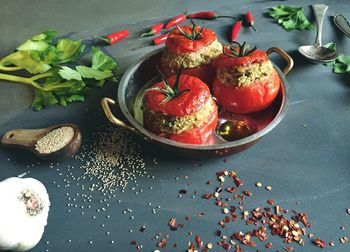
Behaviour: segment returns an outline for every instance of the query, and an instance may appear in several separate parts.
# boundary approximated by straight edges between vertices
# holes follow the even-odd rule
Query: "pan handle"
[[[269,55],[273,52],[277,53],[280,56],[285,60],[286,60],[287,64],[285,68],[284,67],[283,72],[286,76],[288,74],[293,67],[294,66],[294,62],[291,56],[283,50],[279,48],[275,47],[272,47],[266,51],[267,55]]]
[[[126,129],[134,133],[138,133],[138,132],[135,128],[128,125],[124,122],[120,120],[114,116],[110,109],[109,104],[116,105],[116,101],[113,100],[113,99],[105,97],[106,98],[102,98],[101,103],[103,110],[105,114],[109,121],[118,126]]]

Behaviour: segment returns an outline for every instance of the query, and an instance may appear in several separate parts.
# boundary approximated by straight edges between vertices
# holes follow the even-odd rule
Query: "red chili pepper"
[[[129,35],[129,30],[122,30],[110,34],[104,37],[95,37],[102,40],[106,42],[111,45],[114,44],[123,39]]]
[[[241,28],[242,22],[241,20],[237,20],[232,27],[231,36],[231,41],[235,41],[238,36],[238,34]]]
[[[166,30],[167,29],[171,27],[179,24],[184,22],[186,20],[186,16],[185,14],[181,14],[173,18],[169,21],[168,22],[165,26]]]
[[[254,18],[251,12],[252,11],[248,11],[246,14],[246,18],[247,24],[251,26],[254,30],[255,32],[256,30],[254,26]]]
[[[161,35],[153,39],[153,43],[154,45],[158,45],[166,42],[166,41],[168,37],[169,33],[168,33]]]
[[[194,13],[187,16],[187,18],[192,19],[198,19],[213,20],[219,18],[230,18],[234,19],[234,17],[228,16],[221,16],[217,14],[214,12],[196,12],[198,13]]]
[[[163,23],[158,23],[154,25],[153,25],[148,32],[143,33],[141,36],[141,38],[155,35],[157,34],[163,29],[164,25]]]

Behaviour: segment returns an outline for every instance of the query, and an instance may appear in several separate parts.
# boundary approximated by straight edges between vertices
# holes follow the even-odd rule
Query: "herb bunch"
[[[94,47],[91,48],[92,58],[92,65],[89,67],[82,65],[78,65],[77,61],[83,53],[85,46],[81,41],[77,41],[66,38],[59,39],[54,43],[55,36],[57,35],[57,31],[45,31],[32,37],[16,48],[14,52],[0,59],[0,80],[5,80],[28,85],[34,88],[34,98],[31,106],[33,110],[40,110],[49,106],[59,104],[65,106],[69,103],[80,101],[84,101],[88,90],[94,87],[102,87],[107,79],[114,79],[114,74],[119,68],[115,60],[105,54],[100,50]],[[19,70],[24,70],[31,75],[28,77],[21,76]]]

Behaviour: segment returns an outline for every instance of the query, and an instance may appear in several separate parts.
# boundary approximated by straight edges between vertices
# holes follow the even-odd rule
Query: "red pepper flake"
[[[318,238],[314,240],[313,243],[318,247],[325,248],[326,246],[326,242],[325,241]]]
[[[332,241],[330,241],[329,244],[329,246],[334,247],[335,245],[336,244]]]
[[[267,199],[267,203],[271,205],[275,205],[275,201],[273,199],[269,199],[268,201]]]
[[[267,244],[266,242],[265,247],[268,249],[272,248],[272,243],[270,242],[268,243]]]
[[[235,245],[235,252],[242,252],[242,250],[240,246],[239,245]]]
[[[202,248],[203,246],[203,241],[202,241],[200,236],[198,234],[195,238],[196,244],[197,242],[197,247]]]
[[[181,223],[177,225],[178,227],[182,229],[183,227],[184,229],[184,224]]]
[[[212,181],[210,180],[206,182],[206,184],[211,185],[212,183]]]
[[[288,252],[290,252],[294,250],[294,247],[289,246],[285,246],[283,249]]]
[[[224,241],[220,241],[222,242],[218,242],[217,244],[222,247],[226,250],[227,250],[227,251],[231,249],[231,245]]]
[[[308,221],[308,215],[307,217],[306,213],[299,213],[300,221],[306,226],[304,227],[309,227],[307,228],[311,227],[311,225]]]
[[[178,191],[180,192],[178,193],[183,194],[187,194],[187,190],[183,189],[182,189]]]
[[[243,185],[243,183],[235,174],[233,177],[233,180],[236,186],[239,187]]]
[[[129,243],[132,245],[137,245],[137,241],[135,240],[133,240]]]
[[[252,196],[253,195],[251,191],[247,190],[245,190],[244,193],[246,196]]]
[[[236,191],[237,190],[233,187],[228,187],[227,186],[226,191],[230,193],[235,193]]]
[[[176,218],[171,218],[169,221],[168,225],[172,228],[174,228],[176,224]]]
[[[208,193],[202,196],[204,197],[202,198],[206,199],[210,199],[212,196],[212,194],[210,193]]]

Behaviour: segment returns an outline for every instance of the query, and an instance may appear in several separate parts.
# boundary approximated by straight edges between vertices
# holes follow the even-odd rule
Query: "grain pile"
[[[124,190],[129,182],[135,182],[137,177],[147,175],[145,168],[145,162],[140,153],[140,146],[136,143],[133,140],[127,131],[113,127],[109,127],[106,129],[98,130],[96,134],[96,140],[90,145],[84,145],[80,154],[76,158],[84,162],[81,167],[85,171],[84,175],[90,178],[93,182],[89,188],[90,192],[96,190],[106,192],[113,192],[118,187]]]
[[[63,126],[58,128],[51,131],[38,140],[35,145],[35,150],[43,154],[47,154],[55,152],[65,147],[72,139],[74,135],[74,128],[72,127],[67,126]]]

